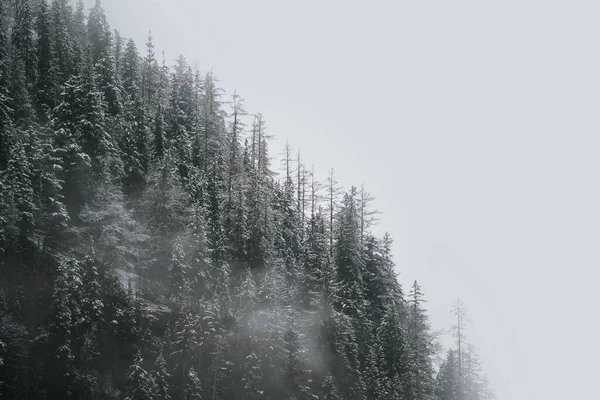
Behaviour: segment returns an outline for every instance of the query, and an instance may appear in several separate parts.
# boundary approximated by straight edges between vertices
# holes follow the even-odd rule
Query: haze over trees
[[[247,113],[240,95],[222,93],[215,76],[194,71],[182,55],[170,66],[156,54],[151,33],[142,47],[111,29],[99,1],[88,13],[81,1],[74,5],[65,0],[13,0],[0,3],[0,393],[6,399],[324,399],[481,400],[494,398],[474,348],[467,340],[464,305],[457,303],[457,346],[438,367],[438,333],[433,331],[418,282],[406,291],[395,277],[391,236],[376,237],[370,230],[377,213],[371,206],[372,196],[361,187],[340,191],[332,170],[326,183],[315,182],[314,173],[287,147],[281,174],[277,174],[270,155],[268,126],[264,115]]]

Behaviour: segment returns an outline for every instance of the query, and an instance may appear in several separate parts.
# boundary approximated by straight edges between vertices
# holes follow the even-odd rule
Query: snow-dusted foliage
[[[99,0],[88,12],[82,1],[72,4],[67,0],[0,0],[0,397],[12,399],[141,399],[404,400],[481,400],[494,398],[474,348],[466,340],[463,308],[458,313],[457,345],[436,373],[435,363],[439,352],[420,286],[415,282],[407,296],[396,278],[389,234],[378,238],[371,230],[378,213],[370,206],[374,198],[362,187],[341,191],[332,172],[322,185],[303,164],[300,155],[287,146],[281,176],[273,170],[268,126],[264,115],[247,113],[240,95],[223,93],[214,74],[197,72],[182,55],[172,66],[157,57],[151,33],[144,49],[111,29]]]

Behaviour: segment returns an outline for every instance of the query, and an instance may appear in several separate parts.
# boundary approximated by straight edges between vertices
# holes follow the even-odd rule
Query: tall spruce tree
[[[14,208],[10,211],[14,212],[14,221],[15,225],[11,228],[7,225],[5,229],[13,232],[22,239],[26,238],[34,226],[34,216],[37,209],[33,187],[31,166],[25,150],[23,141],[17,138],[10,148],[9,153],[8,167],[4,172],[2,179],[3,183],[3,188],[6,192],[6,196],[8,201]]]
[[[37,40],[36,44],[37,66],[37,79],[35,95],[36,105],[40,122],[47,123],[48,116],[55,105],[55,78],[52,74],[56,73],[52,51],[51,21],[50,14],[46,0],[41,0],[36,21]]]
[[[126,400],[149,400],[158,399],[157,387],[152,375],[143,368],[143,360],[140,352],[138,349],[133,363],[129,368],[127,375],[127,387],[125,397]]]
[[[6,9],[4,4],[0,4],[0,170],[6,169],[8,161],[8,150],[10,146],[10,125],[12,125],[12,119],[13,115],[11,107],[11,99],[9,91],[9,80],[8,47],[5,21],[7,20],[5,13]]]

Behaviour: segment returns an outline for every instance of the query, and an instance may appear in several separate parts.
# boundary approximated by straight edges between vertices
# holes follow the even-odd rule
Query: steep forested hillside
[[[269,137],[264,116],[245,112],[242,98],[221,92],[213,75],[192,70],[182,55],[172,67],[156,54],[151,35],[142,50],[110,28],[99,2],[89,11],[66,0],[1,0],[0,5],[0,397],[8,399],[403,399],[469,400],[494,398],[481,372],[476,353],[458,330],[458,348],[437,368],[438,337],[431,327],[418,283],[405,291],[396,279],[389,235],[377,238],[370,231],[374,215],[367,192],[353,188],[342,193],[332,172],[327,182],[318,182],[287,148],[282,174],[276,174],[269,155]]]

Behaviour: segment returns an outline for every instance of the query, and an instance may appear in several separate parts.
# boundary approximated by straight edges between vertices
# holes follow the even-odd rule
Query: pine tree
[[[327,374],[323,382],[322,387],[319,398],[323,400],[341,400],[341,397],[338,391],[332,376],[331,374]]]
[[[337,280],[344,286],[336,305],[340,311],[348,315],[355,323],[359,324],[365,320],[365,293],[364,276],[365,269],[360,241],[360,221],[355,197],[356,191],[354,187],[345,195],[337,218],[338,222],[335,238],[334,262],[337,270]],[[362,336],[367,333],[361,326],[358,333]]]
[[[367,398],[372,399],[383,399],[387,394],[384,387],[382,387],[383,380],[380,378],[386,375],[379,373],[379,362],[376,343],[369,343],[368,349],[370,353],[365,357],[364,374],[365,383],[367,390]]]
[[[379,325],[384,315],[389,308],[401,309],[404,301],[402,289],[396,278],[393,261],[391,257],[391,246],[392,240],[390,236],[386,233],[381,241],[370,234],[364,239],[363,252],[363,259],[365,266],[364,282],[365,284],[365,297],[368,301],[367,312],[370,320],[375,326]]]
[[[103,93],[103,99],[106,103],[107,107],[107,114],[113,118],[123,112],[122,85],[116,70],[114,55],[112,50],[113,46],[113,41],[111,32],[107,30],[103,33],[102,46],[98,58],[95,62],[94,66],[97,76],[97,83],[98,89]]]
[[[331,169],[327,179],[327,184],[326,188],[327,192],[327,206],[326,210],[328,215],[328,224],[329,244],[330,254],[332,258],[334,249],[333,245],[335,232],[334,229],[334,221],[338,206],[338,197],[340,192],[340,188],[335,178],[333,169]]]
[[[460,388],[457,358],[455,352],[449,349],[446,360],[441,365],[436,378],[435,389],[435,400],[456,400],[460,399]]]
[[[37,59],[34,36],[34,20],[31,5],[29,0],[23,0],[15,10],[15,25],[12,30],[12,54],[13,86],[11,92],[13,96],[13,108],[16,113],[16,117],[19,123],[30,123],[33,116],[31,98],[34,93],[37,75]]]
[[[53,75],[55,71],[54,62],[52,52],[52,42],[49,10],[46,0],[40,2],[39,10],[36,22],[37,41],[36,45],[37,59],[37,72],[38,80],[37,80],[35,97],[38,109],[38,117],[41,122],[46,122],[51,110],[55,105],[54,103],[55,99],[54,90],[55,77]]]
[[[78,43],[78,48],[83,49],[87,44],[87,30],[85,20],[86,19],[85,12],[85,6],[83,0],[78,0],[76,6],[74,14],[73,14],[71,31],[74,38]]]
[[[84,195],[86,188],[86,182],[85,178],[90,165],[90,158],[88,154],[84,153],[78,140],[77,112],[78,98],[78,79],[73,77],[66,84],[59,100],[59,105],[54,109],[52,117],[53,138],[54,140],[53,147],[56,151],[56,155],[60,159],[58,164],[61,169],[59,177],[64,183],[63,192],[68,213],[70,217],[78,217],[80,210],[84,203]]]
[[[13,57],[11,61],[10,89],[11,97],[10,108],[13,110],[15,119],[17,121],[16,125],[25,128],[30,127],[33,122],[34,113],[33,112],[33,106],[27,88],[27,84],[25,79],[23,61],[17,57]]]
[[[135,118],[132,114],[127,114],[128,119],[123,126],[123,131],[119,141],[119,145],[123,167],[123,188],[126,194],[130,194],[137,193],[145,179],[145,172],[140,153],[138,151],[137,136],[140,130],[145,134],[145,126],[138,127]]]
[[[134,101],[141,96],[140,89],[141,91],[140,59],[135,43],[132,39],[128,39],[122,59],[122,76],[123,88],[129,99],[129,100]]]
[[[483,398],[484,394],[484,379],[481,361],[475,347],[469,343],[465,343],[465,350],[463,356],[463,381],[462,386],[465,400],[478,400]]]
[[[132,364],[129,368],[127,375],[127,387],[125,397],[126,400],[143,400],[164,399],[158,396],[156,384],[151,374],[143,368],[143,361],[140,350],[138,350]]]
[[[106,18],[105,13],[100,0],[96,0],[94,6],[90,11],[88,18],[88,22],[87,26],[89,43],[91,44],[91,51],[92,65],[96,65],[106,52],[106,48],[111,46],[109,41],[111,37],[106,34],[111,31]]]
[[[185,382],[190,370],[194,363],[197,350],[200,345],[197,340],[198,333],[196,328],[197,322],[189,308],[183,308],[180,312],[175,327],[175,331],[171,343],[171,347],[173,350],[171,354],[176,360],[177,376],[181,377],[181,383]]]
[[[495,393],[486,375],[485,377],[485,374],[482,383],[482,395],[481,399],[484,400],[496,400],[497,398]]]
[[[223,169],[223,164],[220,155],[217,155],[211,164],[206,186],[206,199],[205,204],[207,227],[207,235],[209,255],[214,268],[219,269],[222,265],[224,261],[225,251],[225,241],[222,224],[222,210],[223,198],[222,194],[223,180],[221,173]]]
[[[59,177],[63,169],[59,152],[54,147],[49,132],[44,130],[35,135],[30,135],[33,139],[32,148],[32,183],[37,211],[34,217],[36,232],[40,233],[41,239],[40,247],[47,245],[46,241],[58,243],[66,230],[69,218],[66,209],[63,193],[64,181]]]
[[[88,55],[79,75],[71,78],[65,85],[59,106],[54,110],[54,117],[53,124],[55,128],[56,146],[60,151],[65,171],[65,189],[69,212],[71,216],[77,216],[82,206],[93,197],[95,191],[93,185],[120,178],[123,173],[123,168],[115,139],[106,129],[106,122],[101,93],[97,90],[95,73]]]
[[[165,155],[164,159],[159,162],[156,169],[150,173],[149,182],[145,198],[147,214],[147,223],[153,234],[158,238],[166,240],[171,240],[174,235],[183,230],[186,224],[186,220],[190,215],[188,205],[189,199],[176,175],[177,173],[173,164],[170,152]]]
[[[182,400],[202,400],[202,393],[203,393],[201,380],[199,378],[196,372],[193,367],[188,370],[187,376],[185,380],[185,388],[184,388]]]
[[[458,400],[465,400],[465,396],[463,384],[464,381],[463,376],[463,359],[465,340],[466,342],[466,324],[469,320],[467,314],[467,312],[461,299],[457,298],[452,310],[453,315],[456,317],[456,325],[453,326],[453,334],[458,348],[456,353],[458,380]]]
[[[340,382],[339,389],[344,398],[352,398],[364,400],[366,397],[366,387],[363,376],[363,369],[360,362],[360,346],[354,329],[352,325],[352,319],[346,314],[339,312],[334,312],[326,323],[328,330],[330,345],[336,357],[332,368],[338,372],[336,381]]]
[[[159,88],[157,84],[159,76],[159,69],[155,55],[153,39],[150,31],[148,34],[148,40],[146,44],[146,55],[143,60],[142,77],[142,86],[141,84],[142,96],[148,107],[148,111],[152,112],[157,105],[157,92]]]
[[[423,299],[421,288],[415,280],[409,295],[408,315],[407,322],[407,342],[409,363],[408,364],[408,380],[407,385],[411,398],[416,399],[428,399],[431,395],[433,391],[433,378],[434,374],[432,358],[435,354],[435,345],[433,341],[431,330],[426,312],[422,307]]]
[[[250,318],[256,307],[257,297],[257,287],[252,273],[249,269],[245,269],[242,273],[240,285],[235,296],[236,300],[235,308],[238,326],[236,343],[236,347],[239,347],[240,342],[241,331],[247,332],[250,328],[251,320]]]
[[[165,133],[164,126],[164,119],[162,113],[162,109],[160,104],[157,109],[156,115],[154,119],[153,135],[152,144],[152,150],[154,157],[154,159],[158,160],[162,159],[165,153],[166,143]]]
[[[224,207],[223,227],[227,242],[229,256],[238,263],[245,261],[245,253],[247,234],[245,200],[244,196],[246,189],[245,187],[246,183],[242,165],[242,150],[239,141],[244,128],[242,119],[246,114],[243,105],[243,101],[235,92],[232,98],[232,102],[231,121],[229,129],[229,140],[227,161],[226,164],[227,171],[226,186],[226,199]]]
[[[180,55],[175,66],[173,76],[170,103],[170,110],[171,120],[169,124],[169,135],[168,146],[173,148],[177,161],[178,170],[181,177],[185,183],[189,173],[189,166],[191,161],[192,149],[191,135],[193,126],[193,99],[194,95],[193,86],[193,76],[192,71],[184,57]]]
[[[307,390],[306,373],[304,370],[301,358],[301,350],[297,328],[292,317],[288,326],[283,335],[284,346],[283,348],[285,359],[283,378],[284,398],[304,398],[304,394]]]
[[[94,258],[95,254],[93,251],[80,262],[82,277],[82,296],[80,300],[81,304],[81,319],[80,323],[84,330],[94,330],[102,322],[103,310],[104,305],[101,298],[98,268]]]
[[[281,266],[273,266],[265,270],[258,282],[257,293],[258,308],[251,319],[249,324],[248,353],[245,360],[242,381],[244,388],[244,397],[250,399],[257,399],[266,397],[277,398],[282,398],[284,388],[282,384],[283,372],[281,366],[285,364],[284,337],[286,316],[285,311],[282,307],[282,298],[285,291],[283,276],[281,272]]]
[[[224,136],[224,120],[220,100],[220,92],[216,85],[216,81],[211,72],[204,77],[203,87],[204,91],[202,98],[200,121],[202,141],[200,143],[201,147],[198,152],[202,155],[200,168],[207,176],[209,166],[217,150],[220,146]],[[184,89],[188,90],[189,83],[180,89]],[[174,91],[178,86],[174,80]]]
[[[49,394],[56,396],[70,395],[75,390],[74,373],[76,353],[74,347],[74,336],[81,313],[79,302],[82,288],[82,280],[79,262],[72,258],[68,258],[59,266],[58,273],[53,285],[52,306],[50,325],[50,344],[54,354],[53,361],[49,366],[48,373],[53,376],[54,384]]]
[[[210,369],[211,385],[211,398],[215,400],[224,398],[228,387],[227,379],[230,373],[230,363],[228,359],[230,349],[226,330],[221,326],[217,326],[215,332],[212,336],[211,344],[213,349],[210,353],[211,361]]]
[[[177,240],[173,247],[171,262],[169,266],[169,273],[171,282],[170,287],[170,297],[173,297],[180,304],[183,300],[187,290],[189,290],[190,283],[189,278],[190,268],[186,261],[186,256],[181,242]]]
[[[167,370],[167,365],[165,360],[161,350],[161,352],[155,362],[155,366],[156,368],[153,375],[156,386],[156,398],[163,400],[171,400],[170,391],[170,387],[169,383],[170,375]]]
[[[82,150],[89,155],[91,162],[91,178],[97,180],[108,179],[122,176],[122,166],[117,151],[117,146],[115,140],[106,130],[105,121],[106,123],[101,93],[97,90],[95,71],[91,64],[88,56],[81,73],[78,91],[81,110],[79,125],[80,133],[80,138],[79,140],[82,144]]]
[[[55,89],[57,94],[61,93],[61,86],[65,84],[77,71],[81,61],[77,56],[72,37],[69,31],[68,23],[70,16],[66,4],[63,0],[53,0],[51,8],[52,46],[54,64]]]
[[[4,5],[0,3],[0,170],[4,170],[7,166],[9,154],[8,150],[10,146],[10,126],[12,122],[13,113],[10,107],[12,100],[9,93],[9,66],[7,62],[9,59],[8,54],[8,45],[6,36],[5,25],[6,18]]]
[[[14,221],[16,225],[12,228],[8,227],[6,228],[16,233],[23,239],[26,238],[31,231],[34,225],[34,214],[37,210],[32,182],[32,177],[31,166],[23,145],[22,140],[17,139],[10,148],[9,153],[8,167],[3,174],[2,180],[4,189],[9,202],[14,208]]]
[[[269,138],[265,132],[265,122],[260,114],[255,118],[252,130],[252,153],[250,161],[251,168],[247,195],[248,223],[249,228],[246,253],[249,266],[256,268],[263,267],[273,252],[272,234],[274,230],[270,184],[272,184],[267,142]]]
[[[123,47],[126,40],[120,35],[119,31],[115,29],[113,32],[114,40],[114,49],[113,53],[115,74],[119,82],[123,82],[122,78],[123,74]]]
[[[10,107],[14,112],[15,123],[26,128],[33,123],[33,106],[31,100],[32,87],[35,83],[35,50],[33,40],[33,21],[29,1],[25,1],[14,8],[14,17],[15,25],[12,30],[11,41],[11,51],[9,61],[10,79],[8,80],[11,97]]]
[[[329,261],[328,257],[327,238],[325,223],[319,210],[316,214],[311,216],[303,248],[304,255],[302,256],[304,269],[303,280],[301,287],[301,301],[307,309],[314,310],[318,308],[326,295],[323,287],[327,282],[327,277],[325,271],[328,267]]]
[[[405,387],[400,384],[407,381],[408,364],[407,357],[407,347],[404,328],[400,310],[390,307],[384,316],[377,330],[377,342],[383,351],[384,357],[383,364],[380,364],[380,373],[384,373],[390,381],[392,389],[396,395],[405,395]]]
[[[281,254],[286,267],[285,271],[287,283],[292,286],[297,286],[299,277],[299,269],[298,265],[301,249],[301,240],[303,229],[303,221],[294,205],[293,193],[294,191],[293,183],[289,171],[289,151],[287,151],[288,155],[284,161],[286,162],[286,177],[282,191],[278,186],[275,191],[276,194],[274,208],[275,218],[278,222],[275,228],[276,230],[274,243],[277,251]]]
[[[140,59],[134,42],[130,39],[127,43],[123,56],[122,71],[123,88],[126,99],[125,103],[126,121],[127,127],[121,141],[121,146],[125,167],[125,185],[127,193],[136,193],[146,180],[146,176],[149,170],[150,156],[149,129],[146,112],[141,93]]]

